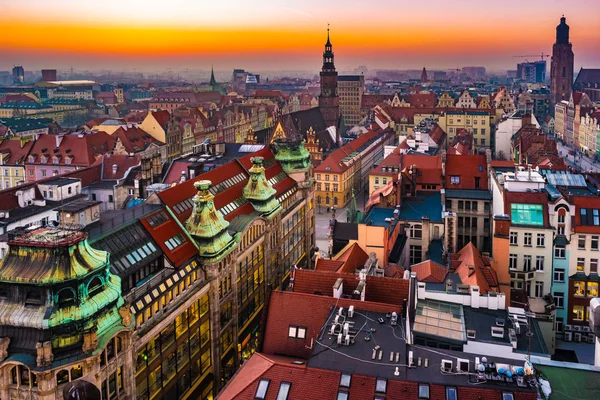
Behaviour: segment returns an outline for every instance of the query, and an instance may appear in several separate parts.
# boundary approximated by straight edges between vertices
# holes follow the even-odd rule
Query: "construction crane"
[[[541,54],[519,55],[516,55],[512,57],[515,58],[520,58],[537,57],[541,57],[542,62],[544,59],[545,58],[550,57],[550,55],[543,52],[541,52]],[[527,59],[526,62],[528,62]]]

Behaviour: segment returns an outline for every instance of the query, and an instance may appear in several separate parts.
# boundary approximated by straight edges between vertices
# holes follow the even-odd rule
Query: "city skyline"
[[[208,70],[212,64],[216,70],[227,70],[236,67],[266,71],[291,70],[318,71],[328,22],[331,26],[337,69],[346,70],[365,64],[371,69],[458,68],[468,65],[481,65],[491,70],[515,69],[517,63],[526,59],[513,56],[544,53],[550,54],[560,16],[564,13],[571,28],[571,39],[575,56],[575,68],[600,66],[600,56],[593,45],[598,38],[595,16],[600,12],[600,4],[587,0],[573,1],[566,7],[564,3],[535,1],[524,4],[511,0],[496,8],[466,0],[447,2],[436,0],[423,4],[383,1],[374,6],[361,1],[320,3],[312,0],[297,4],[288,0],[275,4],[262,0],[253,3],[193,4],[180,0],[167,2],[141,1],[90,3],[81,4],[70,0],[47,1],[31,0],[24,4],[9,0],[0,0],[4,12],[0,17],[5,33],[0,39],[0,50],[3,54],[0,69],[8,69],[20,63],[30,70],[45,68],[152,70],[175,67]]]

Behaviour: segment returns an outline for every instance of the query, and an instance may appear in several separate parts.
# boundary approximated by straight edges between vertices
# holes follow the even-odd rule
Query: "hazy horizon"
[[[426,3],[383,1],[370,3],[354,0],[321,2],[314,0],[301,2],[256,0],[251,3],[234,1],[206,4],[201,2],[142,0],[92,2],[27,0],[0,0],[0,20],[5,32],[0,38],[0,70],[9,70],[14,65],[23,65],[26,70],[57,69],[132,71],[163,71],[169,68],[207,70],[213,65],[216,71],[231,71],[234,67],[254,71],[319,71],[327,24],[331,23],[331,35],[337,70],[350,71],[362,64],[371,69],[448,69],[474,65],[493,71],[516,69],[517,62],[537,60],[541,57],[514,58],[515,55],[551,54],[557,23],[564,12],[571,29],[571,39],[575,56],[575,69],[600,67],[600,54],[595,47],[599,37],[597,18],[600,13],[600,2],[592,0],[576,0],[569,2],[532,0],[528,2],[510,0],[491,6],[468,0],[431,0]]]

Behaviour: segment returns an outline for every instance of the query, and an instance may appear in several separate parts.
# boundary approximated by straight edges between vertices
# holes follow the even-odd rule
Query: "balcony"
[[[510,272],[511,280],[524,281],[531,281],[535,279],[535,272],[534,270],[526,272],[511,270]]]

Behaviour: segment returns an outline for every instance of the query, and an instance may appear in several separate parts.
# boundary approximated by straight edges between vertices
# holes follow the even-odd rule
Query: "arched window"
[[[417,225],[412,225],[410,229],[410,238],[417,239],[421,239],[422,237],[422,225],[420,224],[415,224]]]
[[[65,307],[70,306],[75,304],[75,292],[73,289],[69,288],[65,288],[61,290],[60,290],[57,297],[58,297],[58,305],[62,307]]]
[[[97,276],[92,279],[88,285],[88,297],[92,297],[102,291],[103,284],[101,279]]]
[[[82,368],[81,365],[75,365],[71,370],[71,380],[74,380],[79,378],[83,376]]]
[[[58,372],[56,377],[57,381],[57,385],[65,384],[65,383],[69,382],[69,371],[67,370],[62,370]]]

